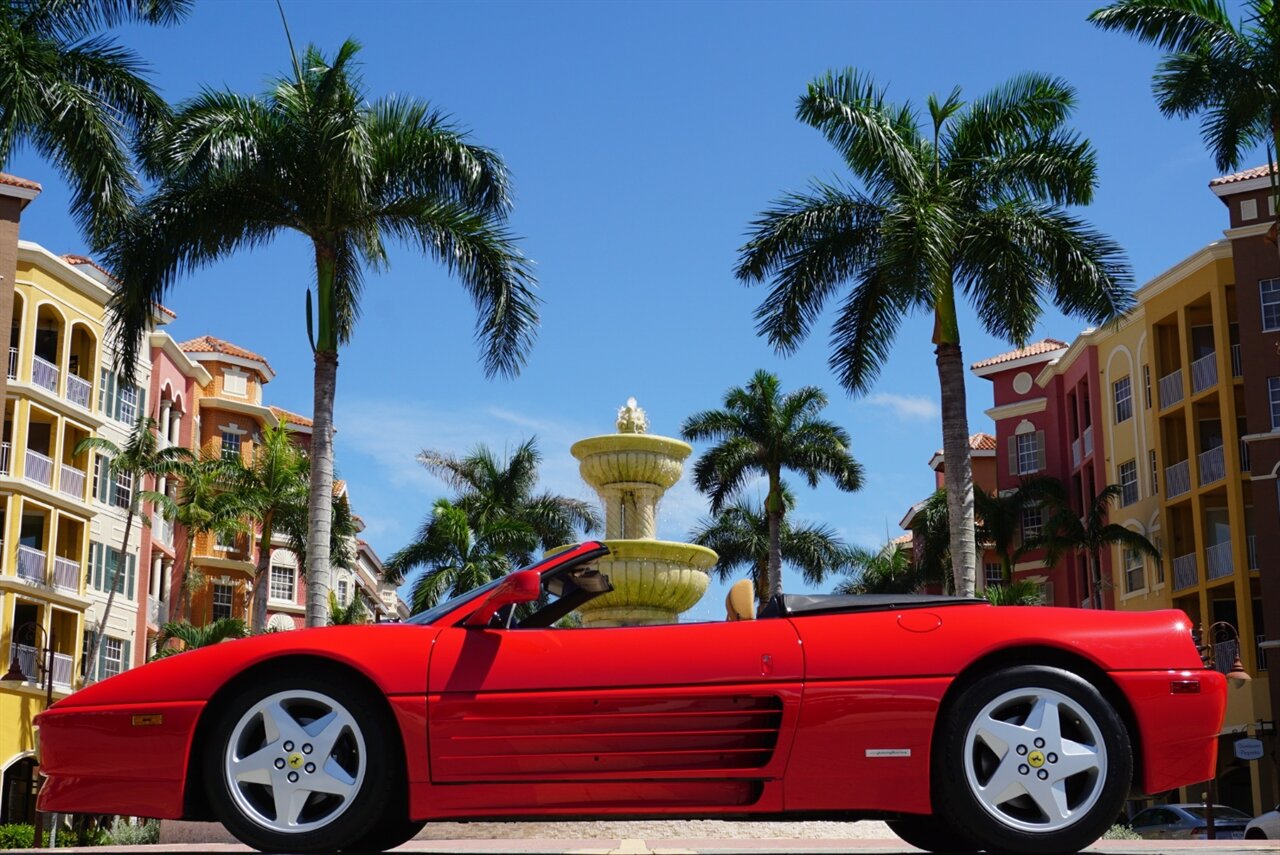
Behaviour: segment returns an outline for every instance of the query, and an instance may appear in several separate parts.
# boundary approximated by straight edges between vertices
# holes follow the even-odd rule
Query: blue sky
[[[1164,120],[1151,102],[1150,77],[1158,55],[1126,37],[1097,31],[1083,20],[1096,2],[714,2],[472,3],[284,0],[295,40],[332,52],[344,37],[359,39],[370,94],[411,94],[444,109],[504,157],[515,178],[516,202],[512,223],[541,280],[542,325],[527,367],[516,380],[486,380],[472,338],[473,313],[461,290],[439,266],[402,248],[394,252],[390,272],[369,278],[362,323],[341,358],[337,404],[337,461],[370,541],[383,556],[402,546],[442,488],[415,465],[412,455],[424,446],[462,453],[479,441],[504,449],[535,433],[545,454],[544,484],[561,492],[591,498],[567,449],[578,438],[611,431],[616,409],[633,395],[648,412],[653,432],[675,435],[685,415],[719,404],[723,391],[762,367],[778,373],[787,387],[818,384],[832,397],[827,414],[849,430],[868,479],[861,493],[799,489],[798,516],[831,525],[853,541],[871,547],[893,534],[906,507],[933,489],[927,461],[941,442],[928,318],[906,323],[873,396],[854,400],[839,389],[826,365],[826,323],[796,355],[782,359],[754,334],[752,313],[763,292],[737,284],[730,272],[748,222],[777,195],[841,173],[839,160],[817,133],[794,120],[794,104],[809,80],[831,68],[851,66],[871,72],[896,99],[916,102],[959,84],[971,97],[1023,70],[1059,74],[1079,88],[1077,127],[1098,149],[1101,182],[1096,202],[1083,215],[1126,247],[1139,284],[1221,235],[1226,212],[1205,185],[1216,174],[1194,123]],[[278,375],[266,390],[271,404],[311,411],[311,362],[303,324],[303,293],[313,273],[306,244],[287,239],[189,276],[165,301],[180,317],[168,330],[180,340],[208,333],[267,355]],[[148,58],[161,93],[177,102],[206,86],[258,93],[289,64],[276,4],[259,0],[203,0],[187,23],[170,30],[125,29],[117,36]],[[24,152],[6,170],[43,182],[46,191],[23,217],[22,236],[60,253],[84,250],[67,212],[67,192],[50,166]],[[706,507],[685,479],[663,505],[660,535],[681,540]],[[983,334],[968,309],[963,320],[965,359],[972,362],[1008,348]],[[989,429],[990,386],[969,377],[971,429]],[[1049,312],[1037,334],[1070,339],[1082,324]],[[693,611],[697,617],[717,616],[720,597],[712,593]]]

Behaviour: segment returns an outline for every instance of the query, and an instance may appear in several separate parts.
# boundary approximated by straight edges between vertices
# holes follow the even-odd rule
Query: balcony
[[[158,627],[165,623],[168,619],[168,603],[166,600],[148,597],[148,622]]]
[[[80,569],[79,562],[59,556],[55,556],[53,563],[54,586],[73,593],[79,593]]]
[[[28,448],[25,454],[25,463],[24,478],[51,488],[53,477],[53,459]]]
[[[60,473],[59,490],[64,494],[79,499],[83,498],[86,479],[86,472],[70,465],[62,464]]]
[[[1165,477],[1166,497],[1170,499],[1186,494],[1190,491],[1189,460],[1184,460],[1165,469]]]
[[[1216,359],[1216,353],[1211,353],[1198,359],[1191,363],[1192,383],[1193,394],[1198,393],[1216,385],[1218,378]]]
[[[1240,344],[1232,344],[1231,349],[1232,377],[1243,377],[1243,372],[1242,353]]]
[[[166,546],[172,547],[173,543],[174,529],[172,521],[165,519],[161,513],[152,513],[151,531],[153,539]]]
[[[1198,457],[1200,482],[1201,486],[1213,483],[1225,477],[1225,462],[1223,446],[1220,445],[1207,451],[1200,453]]]
[[[8,379],[13,380],[17,380],[18,354],[18,347],[10,347],[9,356],[9,360],[7,374]]]
[[[59,369],[57,365],[37,355],[33,355],[32,380],[34,384],[56,393],[58,385]]]
[[[1174,586],[1175,590],[1192,587],[1198,584],[1199,580],[1198,562],[1195,553],[1175,557],[1173,561],[1174,579]]]
[[[53,684],[57,687],[70,688],[73,671],[73,657],[68,654],[62,654],[55,652],[53,656]]]
[[[1086,457],[1090,456],[1094,450],[1092,425],[1091,425],[1084,430],[1082,435],[1083,443],[1083,456]]]
[[[67,384],[66,397],[72,402],[88,410],[91,390],[91,384],[87,381],[73,374],[69,374],[67,378]]]
[[[46,553],[25,545],[18,545],[18,577],[42,584],[46,583]]]
[[[1233,552],[1230,540],[1222,543],[1210,545],[1206,549],[1208,578],[1212,580],[1226,577],[1232,575],[1234,571]]]
[[[1248,569],[1253,570],[1259,569],[1256,546],[1256,536],[1252,534],[1246,535]]]
[[[1161,408],[1167,408],[1182,401],[1184,397],[1183,380],[1183,371],[1179,369],[1170,374],[1162,377],[1158,381],[1159,400]]]
[[[1071,451],[1072,467],[1074,468],[1080,466],[1082,459],[1082,438],[1077,438],[1071,442]]]
[[[10,462],[11,450],[11,445],[8,441],[0,444],[0,474],[9,475],[11,472]]]

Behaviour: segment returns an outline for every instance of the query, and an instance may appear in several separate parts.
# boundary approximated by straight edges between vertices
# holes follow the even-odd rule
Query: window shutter
[[[96,653],[96,660],[94,664],[94,672],[93,676],[95,680],[100,679],[105,670],[105,654],[107,637],[104,634],[98,645]]]
[[[129,670],[132,666],[131,653],[131,641],[126,640],[122,642],[122,654],[121,671]]]
[[[1016,435],[1010,437],[1008,441],[1009,457],[1009,474],[1017,476],[1018,472],[1017,439]]]
[[[1043,472],[1046,468],[1045,432],[1042,430],[1036,432],[1037,460],[1037,472]]]
[[[137,412],[142,415],[147,415],[146,404],[146,390],[140,385],[136,386],[137,392]]]
[[[135,598],[136,570],[136,556],[132,554],[128,556],[128,596],[131,600]]]
[[[97,402],[98,406],[98,411],[105,413],[107,408],[107,403],[109,398],[108,387],[110,374],[108,370],[103,368],[100,373],[100,382],[98,390],[98,398]]]

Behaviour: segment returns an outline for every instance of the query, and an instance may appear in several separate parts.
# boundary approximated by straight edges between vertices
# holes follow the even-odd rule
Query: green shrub
[[[107,835],[106,845],[121,846],[150,845],[158,843],[160,826],[158,822],[132,821],[117,817],[111,827]]]
[[[13,849],[32,848],[34,844],[34,827],[30,824],[6,824],[0,826],[0,849]]]
[[[1102,839],[1107,840],[1138,840],[1143,839],[1140,835],[1133,831],[1128,825],[1117,824],[1112,826],[1103,834]]]

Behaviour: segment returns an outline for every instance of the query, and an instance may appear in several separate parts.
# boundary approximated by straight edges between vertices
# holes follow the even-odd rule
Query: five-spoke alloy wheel
[[[1074,852],[1099,838],[1121,810],[1132,776],[1132,755],[1126,728],[1118,713],[1096,688],[1069,671],[1041,666],[1026,666],[994,672],[971,685],[958,697],[945,722],[934,769],[941,810],[953,825],[991,851],[1022,853]]]

